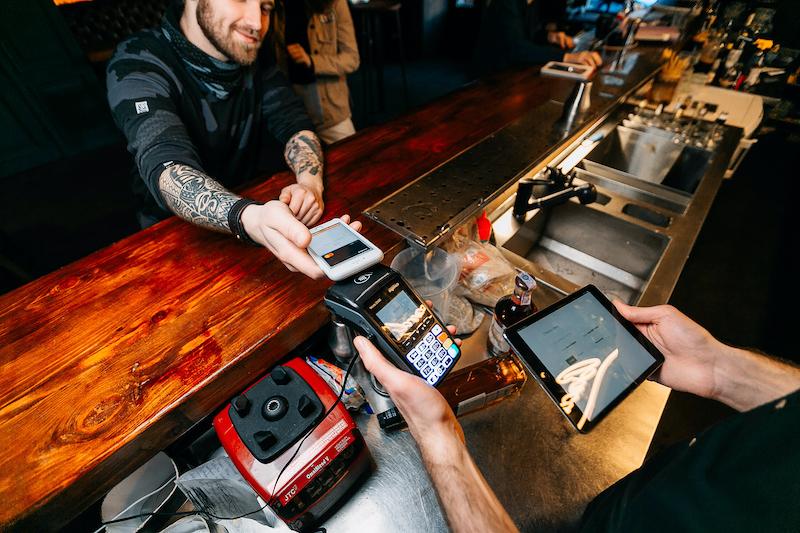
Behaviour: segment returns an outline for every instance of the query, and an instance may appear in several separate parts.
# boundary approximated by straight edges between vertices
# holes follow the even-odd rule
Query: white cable
[[[108,521],[112,521],[119,518],[137,504],[159,492],[172,482],[176,482],[178,477],[178,472],[177,467],[173,461],[173,465],[175,469],[175,477],[169,479],[159,487],[141,497],[133,502]],[[107,528],[107,525],[103,525],[92,533],[98,533]]]

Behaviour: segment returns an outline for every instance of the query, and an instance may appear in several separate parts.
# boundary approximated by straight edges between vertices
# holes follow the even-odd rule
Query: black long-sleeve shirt
[[[170,162],[187,164],[206,173],[226,187],[233,187],[253,178],[260,169],[260,156],[270,143],[278,141],[282,147],[297,131],[314,129],[302,103],[275,64],[264,53],[253,65],[244,66],[211,58],[186,40],[179,28],[179,5],[168,9],[160,28],[140,32],[119,44],[107,68],[107,96],[114,120],[127,138],[129,151],[134,157],[136,178],[133,191],[143,200],[142,211],[149,218],[165,218],[171,214],[164,202],[158,186],[159,175]]]
[[[585,532],[739,532],[800,532],[800,481],[800,390],[787,396],[743,413],[736,414],[701,433],[691,440],[678,443],[650,459],[644,465],[598,495],[586,509],[580,531]]]

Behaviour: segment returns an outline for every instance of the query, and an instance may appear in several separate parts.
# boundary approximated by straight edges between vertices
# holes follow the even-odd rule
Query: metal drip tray
[[[490,201],[522,173],[538,162],[531,159],[531,153],[546,153],[546,148],[554,146],[561,140],[550,129],[542,128],[541,124],[555,123],[561,114],[562,105],[554,102],[548,102],[486,138],[392,195],[365,210],[364,214],[424,248],[431,248]]]

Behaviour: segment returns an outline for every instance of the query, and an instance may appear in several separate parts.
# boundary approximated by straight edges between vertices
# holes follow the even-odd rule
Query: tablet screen
[[[600,293],[603,303],[591,290],[583,289],[572,297],[555,305],[556,309],[550,312],[546,310],[529,323],[513,327],[519,339],[511,341],[514,348],[536,373],[538,378],[579,430],[586,429],[627,392],[645,379],[664,359],[655,350],[643,337],[632,325],[621,322],[616,311]],[[517,349],[520,340],[527,349]]]

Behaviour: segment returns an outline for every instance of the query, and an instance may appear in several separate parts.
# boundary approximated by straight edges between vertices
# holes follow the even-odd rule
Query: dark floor
[[[797,251],[800,241],[791,191],[796,177],[797,154],[800,149],[800,135],[791,131],[777,130],[765,124],[758,135],[759,139],[732,179],[723,183],[670,301],[674,305],[703,325],[720,340],[733,345],[752,348],[795,362],[800,362],[793,322],[797,316],[798,289],[797,278],[800,268]],[[715,402],[672,392],[651,448],[653,453],[674,441],[692,435],[722,417],[732,413],[729,409]]]
[[[729,343],[758,349],[790,360],[800,361],[793,328],[798,298],[797,275],[800,271],[796,252],[800,240],[792,207],[797,156],[800,151],[800,134],[767,127],[733,179],[724,182],[670,302],[709,329],[716,336]],[[0,294],[12,289],[28,279],[38,277],[136,231],[133,202],[128,190],[129,157],[121,144],[79,157],[30,171],[11,179],[3,196],[16,200],[8,203],[0,228]],[[407,66],[408,101],[403,97],[401,69],[395,64],[384,71],[385,108],[378,111],[374,85],[369,108],[365,108],[365,86],[360,72],[351,79],[355,123],[359,128],[384,121],[468,83],[463,66],[444,60],[415,61]],[[650,451],[657,451],[675,440],[692,435],[730,412],[723,406],[675,392],[670,398]]]

